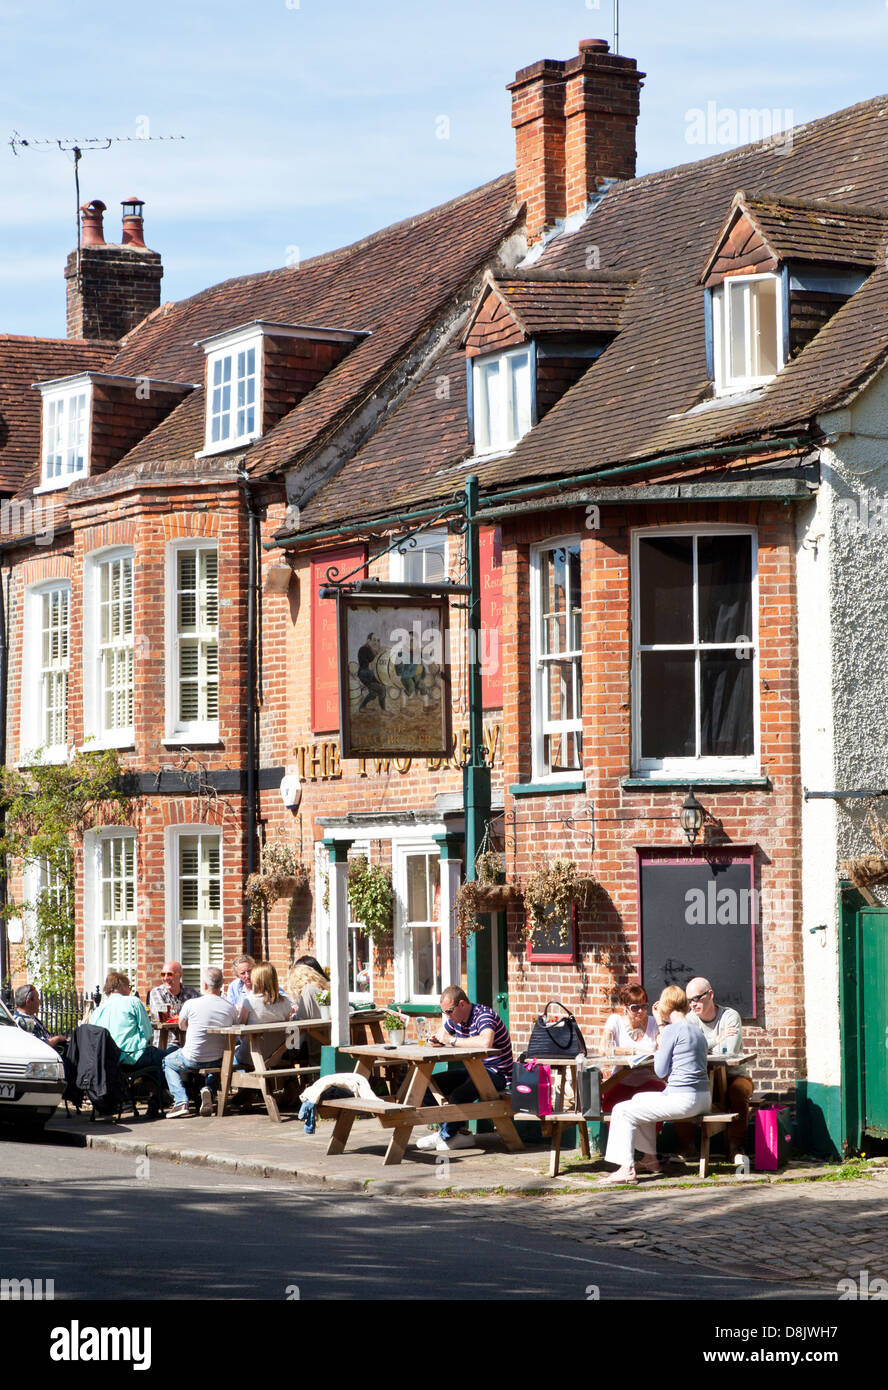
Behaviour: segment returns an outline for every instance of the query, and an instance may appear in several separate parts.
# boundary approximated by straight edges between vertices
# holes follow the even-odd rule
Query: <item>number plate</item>
[[[0,1083],[0,1100],[15,1100],[15,1085],[7,1083]]]

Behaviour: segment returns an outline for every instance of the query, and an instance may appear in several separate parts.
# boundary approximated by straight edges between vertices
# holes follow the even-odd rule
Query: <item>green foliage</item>
[[[32,766],[23,770],[7,767],[0,769],[0,808],[4,817],[0,839],[0,871],[8,875],[11,864],[41,864],[47,884],[32,902],[8,902],[3,912],[7,918],[27,912],[33,917],[33,927],[26,940],[26,959],[29,973],[39,972],[44,988],[73,988],[75,964],[74,855],[86,831],[97,826],[130,822],[133,800],[123,785],[118,757],[114,750],[75,752],[69,762],[44,765],[39,756]]]
[[[394,893],[390,871],[379,865],[371,866],[365,856],[357,856],[348,866],[347,895],[353,919],[362,926],[365,933],[375,941],[381,939],[391,925],[394,902]]]

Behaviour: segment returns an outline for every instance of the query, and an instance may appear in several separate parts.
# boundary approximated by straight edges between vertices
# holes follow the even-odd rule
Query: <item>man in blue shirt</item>
[[[496,1090],[503,1093],[511,1078],[513,1058],[509,1033],[502,1019],[488,1006],[472,1003],[460,986],[448,986],[441,995],[442,1025],[438,1032],[429,1036],[430,1045],[445,1047],[484,1047],[495,1050],[495,1055],[484,1059],[484,1065]],[[479,1100],[477,1089],[465,1067],[458,1067],[435,1077],[436,1083],[444,1095],[457,1104]],[[463,1127],[459,1120],[442,1123],[439,1132],[425,1136],[418,1141],[418,1148],[444,1150],[474,1146],[475,1140],[471,1135],[461,1132]]]

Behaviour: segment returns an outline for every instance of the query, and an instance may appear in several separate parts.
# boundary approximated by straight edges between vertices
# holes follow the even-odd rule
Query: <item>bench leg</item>
[[[274,1094],[266,1082],[261,1089],[263,1097],[269,1117],[277,1123],[281,1123],[281,1115]]]
[[[327,1151],[327,1155],[332,1155],[342,1153],[348,1140],[355,1116],[353,1112],[341,1111],[337,1117]]]
[[[562,1126],[558,1123],[553,1123],[552,1128],[552,1134],[550,1154],[549,1173],[550,1178],[558,1175],[559,1169],[562,1135]]]
[[[395,1127],[392,1132],[383,1162],[383,1166],[399,1164],[402,1160],[412,1134],[413,1125]]]
[[[580,1142],[581,1155],[587,1159],[591,1157],[590,1144],[588,1130],[588,1124],[585,1120],[578,1123],[578,1130]]]

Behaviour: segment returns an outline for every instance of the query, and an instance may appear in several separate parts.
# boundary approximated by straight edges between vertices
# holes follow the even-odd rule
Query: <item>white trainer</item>
[[[213,1112],[213,1100],[212,1093],[209,1087],[202,1087],[200,1093],[200,1103],[199,1114],[202,1116],[211,1116]]]
[[[448,1151],[450,1146],[441,1136],[438,1132],[425,1135],[417,1141],[417,1148],[425,1150]]]

